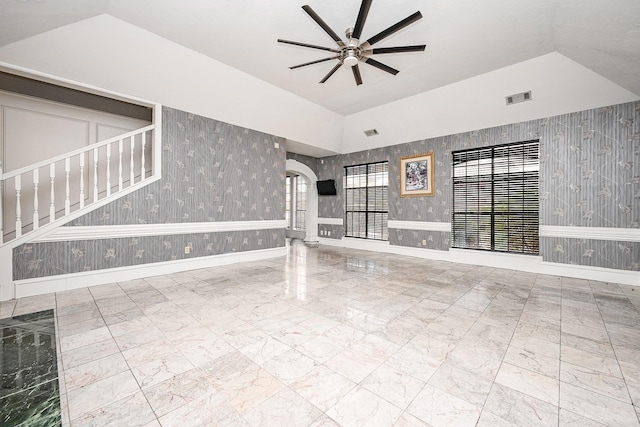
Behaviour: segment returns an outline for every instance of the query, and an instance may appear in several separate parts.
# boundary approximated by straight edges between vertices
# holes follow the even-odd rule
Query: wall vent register
[[[532,95],[531,91],[526,91],[528,92],[524,92],[512,95],[505,97],[506,103],[506,105],[510,105],[523,102],[532,100]]]

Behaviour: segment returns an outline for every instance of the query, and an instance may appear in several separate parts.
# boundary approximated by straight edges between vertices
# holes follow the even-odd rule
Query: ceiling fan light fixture
[[[365,41],[361,43],[360,38],[371,5],[373,0],[361,0],[360,9],[354,27],[345,30],[346,44],[308,4],[301,7],[336,43],[337,47],[333,48],[286,40],[278,39],[279,43],[289,44],[304,47],[332,52],[337,55],[320,59],[289,67],[291,70],[331,60],[338,60],[337,64],[318,83],[324,83],[343,65],[350,66],[357,86],[362,84],[362,78],[358,64],[361,62],[396,76],[399,71],[371,58],[371,55],[410,52],[421,52],[425,51],[425,45],[402,46],[381,48],[371,48],[374,44],[421,19],[423,15],[418,11]]]
[[[356,66],[358,64],[359,60],[354,50],[347,50],[346,52],[346,56],[343,61],[345,65],[352,67]]]

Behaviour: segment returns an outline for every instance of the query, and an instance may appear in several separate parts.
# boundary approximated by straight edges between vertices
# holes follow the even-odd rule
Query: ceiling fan
[[[373,0],[362,0],[354,28],[348,28],[345,32],[347,42],[343,41],[322,19],[308,4],[301,7],[337,44],[337,48],[327,47],[281,39],[277,42],[336,53],[333,56],[293,66],[288,68],[294,69],[332,60],[338,60],[338,62],[324,77],[319,83],[324,83],[344,64],[351,67],[356,84],[361,86],[362,80],[358,63],[363,62],[391,74],[396,75],[399,71],[371,58],[372,55],[381,54],[416,52],[424,51],[427,45],[417,45],[382,48],[372,48],[373,45],[422,18],[420,10],[375,35],[364,42],[360,43],[360,38],[371,4]]]

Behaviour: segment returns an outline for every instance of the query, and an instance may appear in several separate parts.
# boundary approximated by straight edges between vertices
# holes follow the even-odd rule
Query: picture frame
[[[400,160],[400,197],[410,197],[435,196],[434,152],[428,153],[403,157]]]

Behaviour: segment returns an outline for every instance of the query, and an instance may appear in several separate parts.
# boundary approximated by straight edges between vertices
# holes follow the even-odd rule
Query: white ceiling
[[[427,44],[424,53],[377,55],[376,59],[399,70],[395,77],[366,64],[360,65],[364,85],[356,86],[351,72],[344,66],[324,84],[317,83],[334,66],[332,61],[292,70],[290,66],[330,56],[328,52],[277,43],[278,38],[331,47],[335,46],[333,41],[300,7],[307,3],[340,35],[355,23],[361,0],[113,0],[0,0],[0,47],[55,28],[105,13],[194,50],[345,116],[498,69],[552,52],[558,52],[592,70],[635,94],[640,94],[640,1],[636,0],[379,0],[373,1],[361,38],[366,39],[418,10],[425,18],[378,43],[375,47]]]

